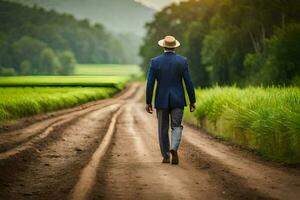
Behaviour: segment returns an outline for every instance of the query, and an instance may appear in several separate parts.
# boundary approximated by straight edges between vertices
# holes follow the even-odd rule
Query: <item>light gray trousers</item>
[[[170,152],[169,154],[170,149],[176,150],[178,149],[181,139],[183,126],[181,125],[182,121],[183,113],[183,109],[177,108],[173,108],[175,109],[158,109],[156,110],[157,114],[158,124],[158,128],[159,142],[162,156],[165,157],[170,157]],[[169,131],[170,117],[171,119],[171,149],[170,146],[169,135]]]

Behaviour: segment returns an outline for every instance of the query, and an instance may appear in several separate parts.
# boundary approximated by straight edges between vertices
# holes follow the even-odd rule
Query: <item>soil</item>
[[[144,104],[140,101],[144,95],[144,85],[137,83],[132,83],[122,92],[113,98],[89,103],[71,109],[67,109],[3,124],[0,135],[0,199],[10,199],[14,200],[25,199],[47,200],[60,199],[194,199],[233,199],[274,199],[295,200],[300,198],[300,169],[287,167],[269,161],[265,161],[252,153],[216,140],[198,129],[184,124],[183,138],[179,151],[179,165],[162,164],[157,135],[156,113],[151,114],[145,113]]]

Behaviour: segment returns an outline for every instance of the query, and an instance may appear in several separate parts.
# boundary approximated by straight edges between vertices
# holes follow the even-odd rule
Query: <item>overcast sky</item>
[[[145,5],[149,7],[153,8],[157,10],[159,10],[164,7],[173,2],[179,2],[182,0],[134,0],[140,2]]]

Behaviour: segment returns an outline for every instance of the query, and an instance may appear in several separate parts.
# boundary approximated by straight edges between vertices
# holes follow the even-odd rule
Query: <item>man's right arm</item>
[[[150,63],[149,70],[147,79],[146,94],[146,103],[147,105],[146,110],[150,113],[152,113],[152,102],[153,92],[155,81],[155,73],[153,67],[153,63],[152,59]]]

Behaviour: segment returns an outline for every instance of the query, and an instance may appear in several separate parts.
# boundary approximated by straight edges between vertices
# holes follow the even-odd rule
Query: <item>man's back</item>
[[[195,96],[192,82],[189,73],[187,60],[183,57],[178,55],[173,52],[166,52],[161,55],[152,59],[150,67],[148,77],[147,92],[147,103],[151,103],[153,86],[154,86],[154,81],[157,80],[157,86],[155,100],[155,108],[159,108],[163,109],[170,108],[183,108],[186,104],[183,86],[182,80],[184,80],[186,85],[190,100],[193,104],[195,101]]]
[[[152,60],[153,67],[156,68],[157,72],[158,72],[157,81],[162,84],[168,86],[173,87],[171,86],[176,86],[180,85],[182,81],[182,77],[185,63],[186,62],[184,58],[172,52],[165,52],[165,53],[157,57]]]

